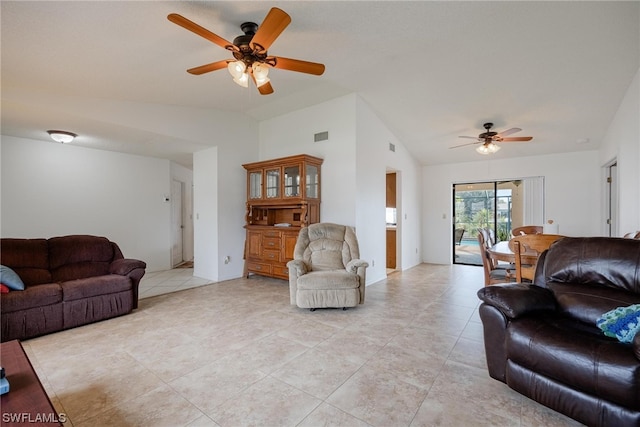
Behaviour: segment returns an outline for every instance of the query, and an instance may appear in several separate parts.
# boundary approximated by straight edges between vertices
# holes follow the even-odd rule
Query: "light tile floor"
[[[578,426],[576,422],[523,397],[487,375],[476,291],[483,281],[481,268],[461,265],[441,266],[422,264],[367,287],[365,304],[347,311],[329,309],[312,312],[289,305],[288,283],[284,281],[253,276],[197,287],[188,268],[148,275],[139,308],[129,315],[26,341],[24,346],[56,408],[68,417],[67,425],[78,426],[385,426]],[[160,292],[160,288],[185,290],[146,298]]]

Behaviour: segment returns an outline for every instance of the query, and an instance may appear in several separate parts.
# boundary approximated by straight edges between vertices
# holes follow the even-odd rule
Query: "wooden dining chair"
[[[541,253],[548,249],[556,241],[564,237],[564,236],[553,234],[530,234],[513,237],[509,242],[509,248],[515,253],[515,265],[516,281],[520,283],[524,280],[533,281],[535,273],[536,264],[523,263],[523,258],[526,253],[528,260],[533,255],[537,259]]]
[[[490,257],[487,250],[488,248],[485,238],[485,233],[479,230],[478,238],[480,253],[483,265],[484,273],[485,286],[501,283],[505,283],[514,282],[516,278],[514,271],[508,268],[501,268],[497,266],[497,262]]]
[[[525,226],[517,227],[512,230],[512,235],[515,237],[523,235],[534,234],[542,234],[543,232],[543,227],[541,226],[537,226],[531,225],[529,226]]]

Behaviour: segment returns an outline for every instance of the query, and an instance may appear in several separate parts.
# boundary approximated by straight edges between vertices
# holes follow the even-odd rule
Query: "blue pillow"
[[[596,324],[604,333],[607,336],[615,338],[624,343],[631,343],[636,334],[640,332],[640,303],[626,307],[619,307],[604,314],[596,320]]]
[[[24,290],[25,286],[23,282],[20,278],[11,268],[4,266],[0,265],[0,283],[5,284],[9,289],[14,290]]]

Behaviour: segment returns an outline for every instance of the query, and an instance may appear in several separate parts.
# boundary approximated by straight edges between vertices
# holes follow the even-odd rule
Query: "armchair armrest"
[[[632,348],[635,355],[638,360],[640,360],[640,332],[638,332],[635,336],[633,341],[632,342]]]
[[[345,269],[351,273],[358,273],[358,269],[361,268],[366,268],[370,265],[365,261],[360,259],[351,259],[353,260],[349,261]]]
[[[305,262],[301,260],[292,260],[287,263],[287,267],[291,276],[292,273],[295,273],[295,277],[298,277],[303,275],[307,273],[308,272],[308,268]]]
[[[549,310],[556,310],[556,303],[552,293],[548,290],[538,286],[520,283],[513,284],[493,285],[480,289],[477,294],[480,300],[487,304],[496,308],[508,318],[513,319],[534,311]]]
[[[136,269],[146,269],[146,263],[142,261],[134,259],[117,259],[111,263],[110,268],[110,274],[116,274],[126,276]]]

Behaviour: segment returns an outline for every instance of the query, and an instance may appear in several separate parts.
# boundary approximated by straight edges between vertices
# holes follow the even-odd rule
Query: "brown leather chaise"
[[[631,239],[595,237],[587,238],[573,238],[565,237],[552,245],[539,259],[533,283],[500,284],[480,289],[478,295],[482,302],[479,310],[483,325],[486,356],[489,375],[529,398],[590,426],[640,426],[640,333],[630,335],[631,342],[608,337],[597,327],[596,322],[603,314],[620,307],[628,307],[640,303],[640,241]]]

